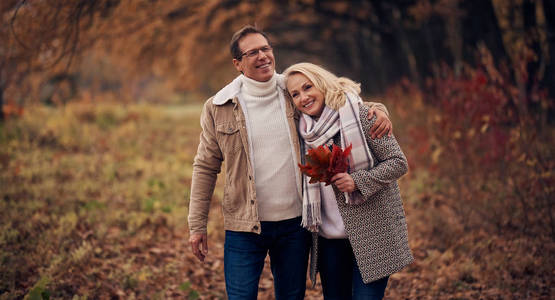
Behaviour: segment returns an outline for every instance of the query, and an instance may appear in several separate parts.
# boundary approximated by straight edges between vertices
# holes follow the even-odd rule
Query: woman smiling
[[[385,136],[379,139],[372,139],[369,132],[376,119],[367,120],[368,108],[359,98],[360,86],[348,78],[339,78],[321,67],[308,63],[299,63],[288,68],[284,73],[289,96],[301,114],[299,121],[299,133],[304,141],[304,152],[325,145],[335,144],[344,148],[352,144],[348,172],[333,175],[332,186],[321,183],[309,183],[309,178],[303,177],[303,226],[318,234],[315,240],[316,255],[311,260],[311,277],[315,278],[316,264],[321,276],[324,299],[382,299],[390,275],[402,269],[413,261],[408,242],[406,221],[399,190],[396,180],[408,171],[407,161],[394,136]]]

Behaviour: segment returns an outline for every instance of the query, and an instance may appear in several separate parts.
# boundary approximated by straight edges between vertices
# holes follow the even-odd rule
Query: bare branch
[[[13,35],[15,40],[26,50],[29,50],[29,47],[22,42],[17,36],[14,29],[14,23],[17,16],[17,14],[20,8],[25,4],[26,0],[22,0],[17,6],[11,19],[10,24],[10,31],[11,31]]]

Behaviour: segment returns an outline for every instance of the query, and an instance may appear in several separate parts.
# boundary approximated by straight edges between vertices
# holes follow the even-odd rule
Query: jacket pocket
[[[242,148],[241,135],[240,137],[239,127],[237,123],[231,122],[227,122],[225,123],[217,124],[216,127],[217,136],[220,147],[224,155],[224,158],[236,152]]]
[[[237,213],[241,208],[242,201],[239,200],[244,199],[244,195],[240,195],[239,193],[240,186],[237,184],[240,182],[234,182],[233,178],[229,177],[226,177],[226,182],[224,188],[224,192],[222,204],[223,204],[223,212],[230,214],[235,218]]]

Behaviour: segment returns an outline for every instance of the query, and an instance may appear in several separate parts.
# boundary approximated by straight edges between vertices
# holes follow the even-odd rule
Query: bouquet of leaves
[[[306,161],[306,165],[299,164],[301,172],[310,177],[309,183],[324,182],[328,185],[331,184],[331,179],[335,174],[347,172],[348,168],[348,157],[352,148],[352,143],[344,150],[335,145],[327,146],[322,145],[313,149],[309,149],[307,154],[305,155]]]

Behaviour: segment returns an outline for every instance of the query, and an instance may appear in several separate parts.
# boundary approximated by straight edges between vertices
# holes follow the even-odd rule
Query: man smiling
[[[251,34],[246,36],[238,42],[238,49],[249,49],[233,59],[233,63],[237,70],[243,73],[244,76],[259,82],[267,82],[274,76],[275,64],[275,59],[273,55],[273,49],[268,43],[267,39],[261,34]],[[261,51],[263,55],[259,55]]]
[[[225,230],[224,267],[227,294],[229,299],[256,299],[259,280],[266,255],[270,256],[276,299],[304,299],[306,274],[311,238],[309,233],[301,227],[302,200],[301,175],[297,167],[300,160],[299,138],[296,127],[298,121],[292,103],[285,98],[285,88],[281,75],[275,73],[275,60],[273,50],[265,33],[252,26],[245,26],[233,35],[230,46],[234,66],[242,74],[205,102],[201,118],[202,129],[197,154],[194,159],[189,214],[190,241],[193,252],[202,262],[208,253],[207,240],[207,222],[210,203],[218,173],[225,160],[225,184],[222,204]],[[378,122],[376,135],[380,136],[390,131],[391,125],[384,112],[377,110]]]

